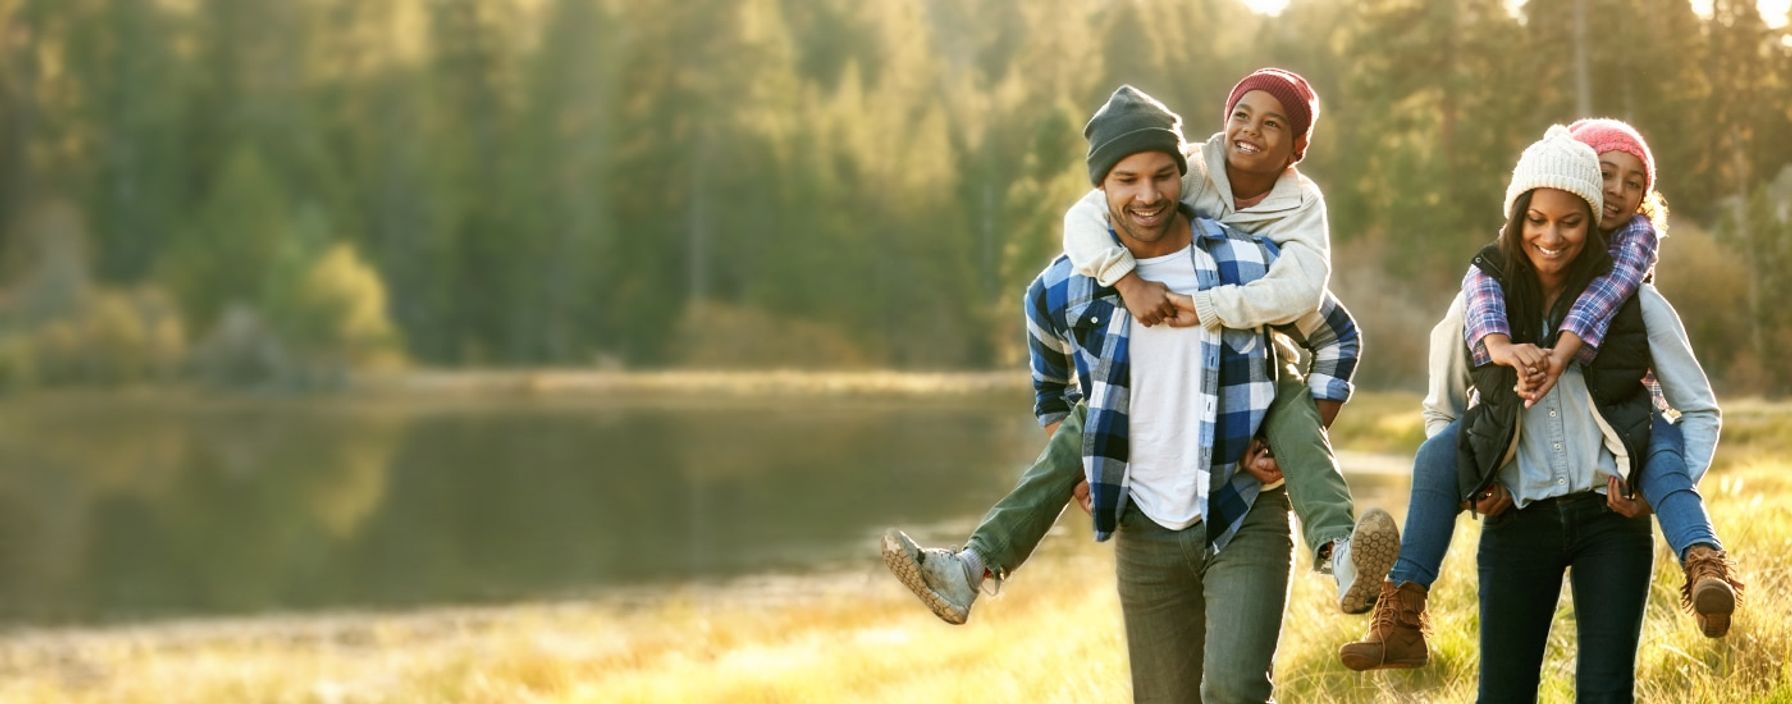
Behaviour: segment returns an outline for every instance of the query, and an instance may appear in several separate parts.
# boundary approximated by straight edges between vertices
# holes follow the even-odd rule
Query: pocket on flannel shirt
[[[1237,330],[1229,328],[1223,328],[1221,334],[1222,342],[1232,351],[1238,354],[1245,355],[1253,353],[1262,342],[1262,337],[1257,330]]]

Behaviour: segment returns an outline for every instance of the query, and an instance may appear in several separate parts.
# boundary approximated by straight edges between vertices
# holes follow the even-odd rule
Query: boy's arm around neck
[[[1316,186],[1303,179],[1303,205],[1281,218],[1258,228],[1252,233],[1275,241],[1281,251],[1264,276],[1245,284],[1214,287],[1195,293],[1195,303],[1203,325],[1214,330],[1224,327],[1242,329],[1291,323],[1319,308],[1325,296],[1331,270],[1329,247],[1329,225],[1324,201]]]

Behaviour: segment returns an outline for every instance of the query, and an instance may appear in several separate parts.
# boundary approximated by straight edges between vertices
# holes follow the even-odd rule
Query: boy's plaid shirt
[[[1591,281],[1572,306],[1559,329],[1576,334],[1584,343],[1575,357],[1584,365],[1594,358],[1619,307],[1638,290],[1658,261],[1659,238],[1650,220],[1639,213],[1612,234],[1609,247],[1613,260],[1611,270]],[[1504,293],[1499,283],[1472,264],[1462,284],[1466,298],[1464,335],[1475,366],[1486,365],[1491,359],[1482,341],[1489,334],[1512,334],[1504,305]]]
[[[1090,486],[1096,540],[1103,541],[1111,537],[1129,500],[1129,332],[1131,320],[1116,291],[1075,273],[1066,256],[1060,256],[1030,284],[1025,301],[1036,415],[1043,426],[1063,419],[1080,399],[1089,402],[1083,441],[1084,471]],[[1275,396],[1278,366],[1268,329],[1214,331],[1200,327],[1204,378],[1201,386],[1199,442],[1197,506],[1207,525],[1210,550],[1221,550],[1235,534],[1262,487],[1255,478],[1239,470],[1239,461]],[[1352,316],[1328,291],[1320,308],[1287,325],[1273,327],[1313,352],[1308,383],[1316,400],[1348,401],[1361,340]],[[1209,220],[1195,220],[1193,257],[1199,289],[1245,283],[1262,277],[1279,252],[1273,242],[1253,238]],[[1078,385],[1069,385],[1073,367]]]

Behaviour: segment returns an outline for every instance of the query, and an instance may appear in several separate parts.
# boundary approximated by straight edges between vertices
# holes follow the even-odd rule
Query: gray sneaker
[[[963,561],[952,551],[936,548],[922,548],[900,530],[890,529],[883,537],[881,549],[883,560],[897,579],[924,602],[936,616],[952,624],[966,623],[971,606],[977,596],[977,590],[970,583]]]
[[[1397,559],[1400,543],[1398,529],[1393,518],[1383,509],[1371,509],[1363,513],[1350,538],[1335,541],[1332,553],[1332,572],[1338,583],[1340,611],[1350,614],[1366,613],[1375,605],[1380,587]]]

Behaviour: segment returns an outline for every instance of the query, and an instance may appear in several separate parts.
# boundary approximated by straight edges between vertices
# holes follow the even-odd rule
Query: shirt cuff
[[[1193,295],[1199,321],[1203,327],[1211,332],[1218,333],[1223,327],[1215,309],[1216,305],[1210,289],[1197,290]]]

